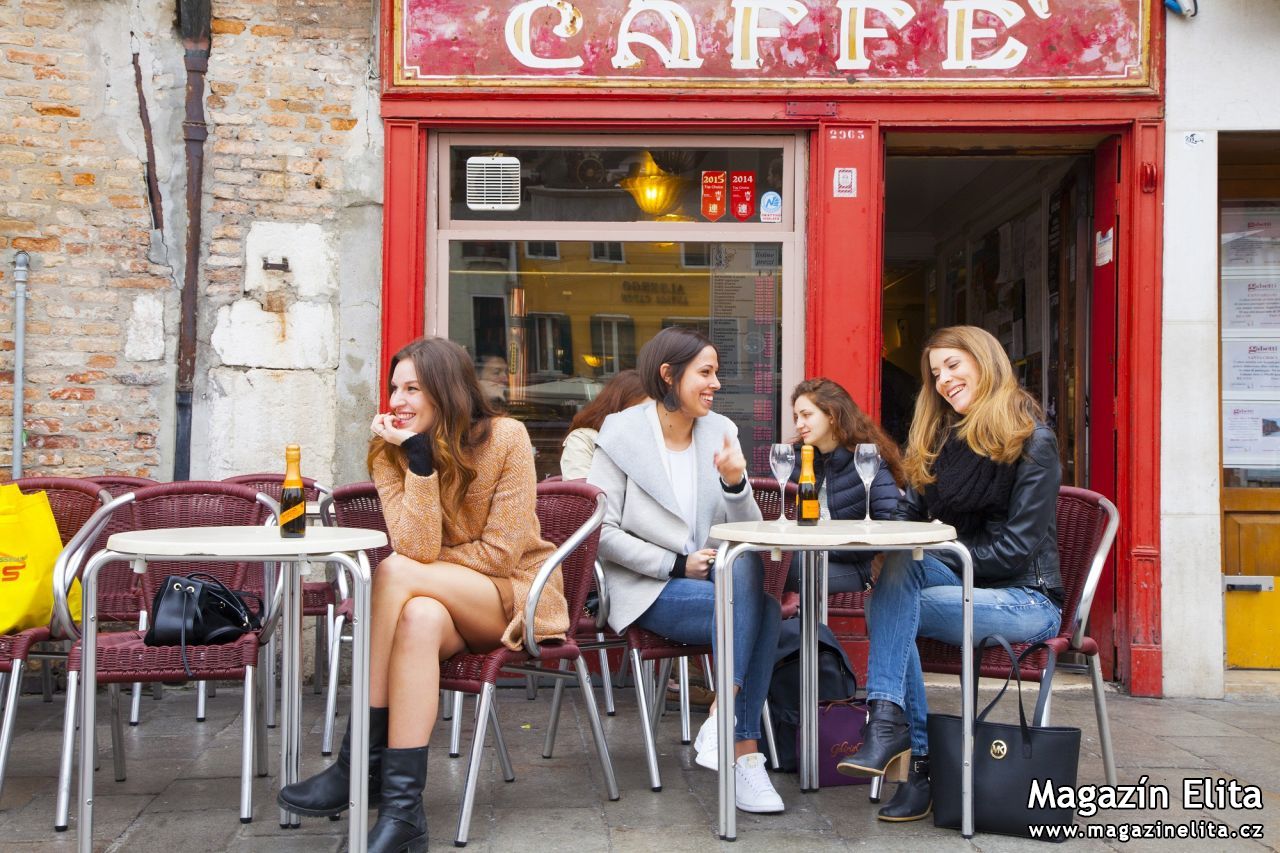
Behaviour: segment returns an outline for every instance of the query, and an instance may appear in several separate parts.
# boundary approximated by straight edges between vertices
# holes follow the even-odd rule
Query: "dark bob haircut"
[[[707,347],[711,347],[718,355],[718,351],[708,338],[696,329],[680,326],[672,326],[662,330],[642,347],[638,356],[637,371],[646,394],[651,398],[660,402],[670,411],[675,411],[680,407],[671,391],[680,381],[684,371],[692,360]],[[661,369],[662,364],[668,365],[671,372],[671,382],[664,380]]]

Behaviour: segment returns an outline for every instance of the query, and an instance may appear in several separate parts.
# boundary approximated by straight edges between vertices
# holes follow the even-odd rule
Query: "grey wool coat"
[[[609,625],[620,633],[646,611],[660,595],[675,564],[677,554],[683,553],[689,533],[661,458],[662,452],[647,413],[656,403],[646,402],[609,416],[602,425],[587,481],[606,491],[607,506],[600,537],[598,553],[604,572],[609,601]],[[736,444],[738,430],[730,419],[713,412],[695,420],[693,432],[697,470],[697,525],[692,538],[703,547],[716,547],[720,542],[708,539],[710,527],[720,522],[761,520],[761,514],[748,485],[738,494],[724,492],[713,460],[727,433]]]

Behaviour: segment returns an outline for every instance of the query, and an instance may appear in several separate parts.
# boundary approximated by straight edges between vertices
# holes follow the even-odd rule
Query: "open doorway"
[[[915,396],[921,389],[920,349],[935,328],[958,324],[981,326],[1001,341],[1023,386],[1036,397],[1059,440],[1063,484],[1090,487],[1114,496],[1114,355],[1117,230],[1114,205],[1115,143],[1100,136],[992,136],[905,133],[889,135],[886,142],[881,412],[886,431],[905,443]],[[1091,635],[1103,639],[1105,672],[1113,673],[1114,590],[1100,588],[1093,611]],[[1114,573],[1107,574],[1103,585],[1114,585]]]

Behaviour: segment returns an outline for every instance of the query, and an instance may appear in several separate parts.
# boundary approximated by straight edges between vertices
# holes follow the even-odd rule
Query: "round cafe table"
[[[826,588],[824,552],[831,549],[872,551],[910,550],[918,560],[926,550],[956,553],[962,563],[963,617],[961,682],[963,739],[962,752],[962,836],[973,836],[972,801],[972,731],[974,714],[972,644],[973,620],[973,564],[967,548],[957,541],[953,527],[933,522],[824,520],[813,526],[799,526],[793,521],[732,522],[712,526],[709,538],[720,541],[716,560],[715,585],[716,642],[716,684],[733,684],[733,655],[732,562],[747,552],[797,552],[801,559],[801,604],[800,787],[804,793],[818,790],[817,728],[818,724],[817,627],[819,616],[819,593]],[[736,784],[733,769],[733,714],[718,714],[719,804],[719,837],[725,840],[736,840]]]
[[[92,842],[97,621],[95,612],[98,572],[103,565],[115,561],[129,561],[137,574],[145,573],[147,560],[180,557],[185,560],[214,561],[279,562],[281,573],[261,636],[271,637],[277,620],[281,620],[283,641],[281,771],[278,783],[282,786],[298,780],[300,736],[301,575],[308,562],[333,562],[351,573],[354,602],[351,725],[349,851],[364,851],[367,843],[367,808],[369,620],[371,570],[365,551],[385,546],[388,540],[382,531],[336,527],[308,527],[304,538],[282,538],[278,527],[250,526],[213,526],[121,532],[108,537],[107,548],[91,557],[82,574],[82,689],[80,711],[78,840],[80,853],[92,853]],[[281,826],[296,825],[297,817],[281,810]],[[242,761],[251,762],[251,744],[244,744]]]

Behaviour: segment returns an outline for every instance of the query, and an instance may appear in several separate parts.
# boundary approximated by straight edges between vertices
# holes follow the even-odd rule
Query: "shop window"
[[[655,140],[633,145],[529,144],[516,139],[501,145],[455,144],[449,148],[447,219],[456,221],[589,222],[691,222],[736,227],[744,223],[762,223],[790,231],[792,220],[787,169],[787,148],[781,144],[712,144]],[[492,187],[485,183],[481,190],[500,189],[501,205],[468,205],[468,189],[474,197],[478,192],[475,164],[491,160],[499,151],[507,173]],[[468,182],[468,162],[474,160],[472,174]]]
[[[635,330],[634,320],[630,316],[618,315],[596,315],[591,318],[592,346],[594,363],[588,364],[598,371],[600,376],[612,376],[621,370],[634,368],[636,363]]]
[[[559,260],[559,250],[557,241],[527,241],[524,243],[525,251],[525,256],[530,259]]]
[[[591,247],[591,261],[621,264],[625,262],[623,246],[622,242],[592,242]]]
[[[788,384],[798,381],[803,367],[804,278],[803,217],[802,135],[678,136],[443,133],[432,140],[439,164],[438,206],[429,220],[434,248],[427,284],[429,321],[488,364],[502,351],[507,368],[504,396],[507,412],[524,423],[535,448],[538,477],[558,472],[560,446],[575,414],[619,371],[635,367],[639,350],[663,328],[678,324],[701,331],[719,349],[721,387],[714,408],[741,426],[739,435],[752,473],[768,471],[768,447],[790,431],[782,396],[785,354]],[[466,204],[468,158],[501,156],[518,160],[520,200],[514,209],[471,209]]]

